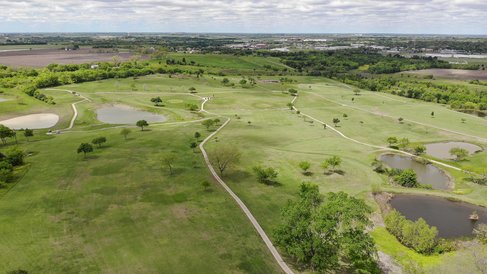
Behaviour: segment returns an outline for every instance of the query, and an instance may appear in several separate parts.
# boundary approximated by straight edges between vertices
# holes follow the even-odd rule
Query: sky
[[[389,1],[375,0],[268,0],[261,1],[249,0],[116,0],[0,0],[0,32],[174,32],[259,33],[408,33],[431,34],[487,34],[487,0],[393,0]]]

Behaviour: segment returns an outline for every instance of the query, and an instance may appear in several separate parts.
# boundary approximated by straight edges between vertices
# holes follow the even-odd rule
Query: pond
[[[418,181],[423,184],[431,185],[433,189],[439,189],[444,190],[449,189],[451,183],[449,178],[444,171],[433,165],[429,164],[423,164],[414,160],[411,157],[394,154],[384,154],[380,156],[380,160],[382,161],[390,167],[403,170],[406,169],[412,169],[416,172]]]
[[[450,149],[455,148],[459,148],[466,149],[469,153],[470,154],[474,154],[474,153],[482,150],[483,149],[479,146],[473,144],[462,142],[443,142],[439,143],[435,143],[427,144],[425,145],[427,154],[437,158],[444,159],[452,159],[456,158],[449,153]]]
[[[112,124],[135,124],[139,120],[145,120],[150,123],[159,122],[163,122],[168,119],[163,115],[157,114],[150,112],[136,109],[130,106],[118,104],[103,107],[97,110],[97,119],[102,122]]]
[[[6,120],[0,121],[0,123],[12,129],[23,129],[27,128],[32,129],[39,129],[50,128],[56,125],[59,121],[59,117],[57,114],[49,113],[42,113],[40,114],[33,114],[21,116]]]
[[[457,202],[451,201],[445,198],[423,195],[396,194],[389,202],[392,207],[397,210],[408,219],[415,221],[422,217],[429,225],[437,227],[439,232],[439,236],[445,238],[452,238],[473,235],[473,230],[475,226],[481,223],[487,223],[487,208],[463,202]],[[468,218],[475,210],[479,216],[479,220],[474,222]]]

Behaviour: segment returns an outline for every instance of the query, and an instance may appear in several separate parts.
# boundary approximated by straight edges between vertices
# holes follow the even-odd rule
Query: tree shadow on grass
[[[303,175],[306,176],[312,176],[313,174],[313,172],[307,171],[306,172],[302,172]]]

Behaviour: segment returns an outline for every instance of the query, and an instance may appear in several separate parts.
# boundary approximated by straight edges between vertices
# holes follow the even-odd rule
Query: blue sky
[[[370,0],[270,0],[263,1],[249,0],[188,0],[184,1],[164,0],[0,0],[0,32],[159,32],[249,32],[270,33],[274,32],[311,33],[427,33],[450,34],[487,34],[485,19],[487,15],[487,0],[394,0],[390,1]]]

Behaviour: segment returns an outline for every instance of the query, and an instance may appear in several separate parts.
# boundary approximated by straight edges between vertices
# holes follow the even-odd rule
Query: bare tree
[[[221,176],[223,176],[224,171],[229,167],[239,162],[240,160],[241,155],[238,149],[234,146],[223,145],[218,147],[211,153],[210,152],[211,157],[211,161],[216,167],[219,171]]]

